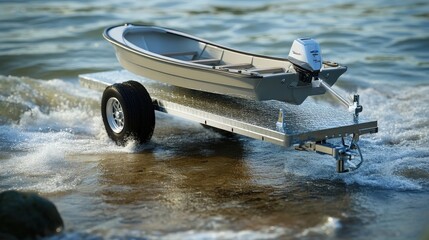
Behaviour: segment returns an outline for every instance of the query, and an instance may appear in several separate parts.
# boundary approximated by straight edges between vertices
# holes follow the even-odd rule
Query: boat
[[[325,94],[326,90],[321,84],[332,86],[348,68],[334,62],[322,61],[319,43],[310,38],[300,38],[293,42],[288,58],[272,57],[249,53],[220,45],[176,30],[155,26],[131,24],[127,23],[106,28],[103,34],[104,38],[113,45],[120,64],[127,70],[137,75],[179,87],[201,91],[261,101],[270,100],[277,100],[292,104],[299,105],[309,96]]]

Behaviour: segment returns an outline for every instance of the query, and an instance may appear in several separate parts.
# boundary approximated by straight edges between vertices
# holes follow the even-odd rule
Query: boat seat
[[[197,55],[199,53],[196,51],[188,51],[186,52],[173,52],[161,53],[161,55],[169,57],[182,56],[193,56],[193,57]]]
[[[217,68],[222,69],[245,69],[253,67],[253,65],[249,63],[238,63],[236,64],[228,64],[216,66]]]
[[[220,59],[199,59],[197,60],[191,60],[190,62],[199,64],[210,65],[214,65],[219,63],[220,61]]]
[[[272,74],[277,73],[281,73],[285,72],[285,69],[281,67],[274,67],[270,68],[261,68],[249,69],[250,73],[251,72],[262,74],[266,74],[270,73]]]

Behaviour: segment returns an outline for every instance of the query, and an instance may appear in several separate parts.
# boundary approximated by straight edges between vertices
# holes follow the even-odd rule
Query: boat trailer
[[[321,80],[315,83],[323,87],[348,108],[349,112],[328,102],[309,99],[300,105],[292,105],[277,101],[257,101],[187,89],[161,83],[141,77],[124,70],[118,70],[85,74],[79,75],[81,85],[88,88],[106,92],[106,88],[110,86],[119,86],[133,79],[134,86],[137,82],[146,89],[154,110],[166,113],[222,130],[273,143],[285,147],[293,147],[297,150],[310,151],[331,155],[337,162],[337,172],[342,173],[358,169],[364,160],[358,143],[361,135],[378,132],[378,126],[377,121],[366,119],[358,114],[362,111],[362,107],[359,103],[359,96],[355,95],[352,102],[348,101]],[[104,122],[119,127],[113,129],[113,136],[121,131],[121,123],[124,119],[123,113],[129,111],[120,106],[106,113],[102,110]],[[114,116],[106,119],[106,114]]]

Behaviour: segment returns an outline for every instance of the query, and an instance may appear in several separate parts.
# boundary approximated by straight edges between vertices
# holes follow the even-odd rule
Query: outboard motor
[[[354,95],[353,101],[352,103],[333,90],[330,85],[325,82],[321,79],[319,79],[319,74],[322,67],[322,60],[320,48],[319,44],[313,39],[309,38],[299,38],[294,41],[288,56],[288,60],[293,64],[294,68],[299,75],[299,80],[298,85],[304,86],[311,84],[312,87],[323,87],[328,91],[346,106],[347,106],[350,112],[354,112],[354,119],[357,123],[359,114],[364,109],[359,103],[359,95]]]
[[[320,48],[319,44],[313,39],[309,38],[301,38],[294,40],[288,56],[288,60],[293,64],[294,68],[298,73],[300,82],[309,84],[314,82],[312,81],[318,81],[318,76],[322,66],[322,60]]]

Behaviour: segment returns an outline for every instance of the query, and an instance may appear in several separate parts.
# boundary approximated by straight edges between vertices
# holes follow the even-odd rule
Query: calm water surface
[[[429,78],[429,4],[425,1],[311,1],[154,1],[73,0],[65,1],[3,1],[0,8],[0,190],[15,189],[38,192],[56,203],[66,225],[65,233],[53,239],[429,239],[429,234]],[[337,84],[340,91],[360,93],[366,117],[379,120],[380,133],[360,139],[366,163],[356,173],[336,174],[333,158],[312,153],[297,152],[243,137],[227,137],[197,124],[159,113],[154,137],[149,145],[118,147],[109,140],[103,128],[99,110],[100,93],[79,87],[77,74],[120,69],[112,48],[100,35],[105,27],[126,22],[153,24],[178,29],[232,47],[261,54],[286,57],[293,39],[310,35],[320,42],[325,59],[339,62],[350,67]],[[318,97],[315,101],[329,101],[329,97]]]

